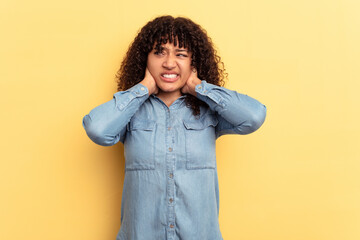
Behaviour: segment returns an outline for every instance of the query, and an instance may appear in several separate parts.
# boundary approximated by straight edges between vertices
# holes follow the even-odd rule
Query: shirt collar
[[[172,109],[176,109],[180,107],[184,101],[186,97],[186,95],[183,95],[178,98],[171,104],[169,108]],[[165,106],[167,105],[160,99],[160,98],[153,94],[151,94],[151,96],[154,100],[155,99],[160,102]]]

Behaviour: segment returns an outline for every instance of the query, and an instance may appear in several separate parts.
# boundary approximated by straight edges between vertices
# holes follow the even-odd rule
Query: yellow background
[[[32,240],[101,240],[114,239],[120,226],[120,212],[124,167],[123,148],[120,143],[110,147],[102,147],[95,144],[87,137],[82,126],[82,117],[96,106],[111,99],[116,90],[115,74],[129,44],[141,27],[152,18],[164,14],[187,16],[203,26],[212,38],[225,64],[229,77],[226,87],[256,98],[267,106],[268,114],[264,125],[255,133],[245,136],[224,136],[217,141],[217,151],[220,191],[220,226],[224,240],[360,240],[360,156],[359,152],[360,82],[360,3],[356,0],[290,0],[170,1],[120,1],[112,0],[92,1],[78,0],[48,1],[2,0],[0,4],[0,100],[1,106],[0,239],[7,240],[27,239]]]

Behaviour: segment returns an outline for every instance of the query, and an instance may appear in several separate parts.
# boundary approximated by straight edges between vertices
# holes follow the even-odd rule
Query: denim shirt
[[[202,81],[195,89],[198,98],[206,103],[209,107],[201,107],[200,114],[197,118],[192,114],[192,110],[185,105],[184,96],[180,97],[168,107],[162,100],[154,95],[149,96],[147,88],[140,83],[127,90],[115,93],[113,99],[93,109],[83,119],[83,125],[89,138],[96,143],[105,146],[110,146],[115,144],[119,141],[124,144],[125,153],[125,174],[121,207],[121,226],[117,236],[118,240],[223,240],[218,221],[219,211],[219,193],[215,146],[216,139],[225,134],[248,134],[255,131],[263,124],[266,114],[266,107],[258,101],[246,95]]]

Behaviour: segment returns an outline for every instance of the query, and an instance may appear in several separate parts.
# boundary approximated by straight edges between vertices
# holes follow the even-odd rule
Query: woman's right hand
[[[146,68],[145,75],[144,79],[140,82],[140,83],[147,87],[148,91],[149,91],[149,95],[153,94],[157,94],[159,90],[156,84],[155,80],[148,69],[149,68]]]

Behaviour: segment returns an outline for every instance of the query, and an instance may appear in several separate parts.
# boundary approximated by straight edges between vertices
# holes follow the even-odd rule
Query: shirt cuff
[[[149,91],[148,91],[147,87],[139,83],[125,91],[120,91],[114,94],[114,97],[116,102],[116,106],[119,110],[123,111],[122,110],[127,107],[132,100],[137,99],[141,102],[141,100],[145,101],[147,99]]]
[[[197,92],[197,97],[201,100],[209,104],[209,99],[210,99],[219,106],[224,107],[225,107],[225,104],[221,95],[214,93],[213,89],[216,89],[222,91],[222,88],[218,86],[208,83],[204,80],[202,80],[200,84],[196,85],[195,90],[196,94]]]

